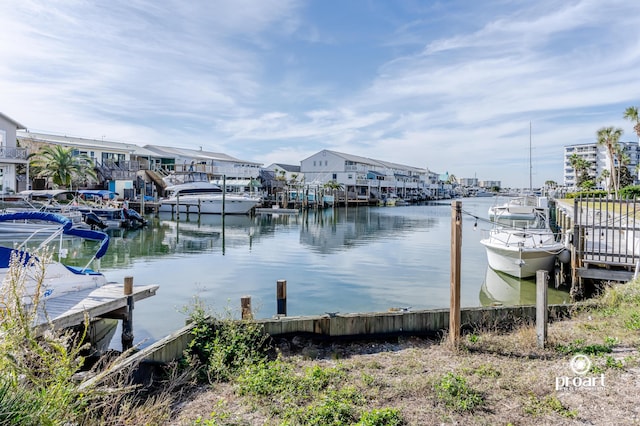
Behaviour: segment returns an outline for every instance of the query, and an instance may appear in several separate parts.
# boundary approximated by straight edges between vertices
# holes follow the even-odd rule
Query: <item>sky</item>
[[[622,141],[638,141],[631,122],[622,118],[627,106],[640,106],[640,2],[625,0],[498,0],[494,1],[362,0],[113,0],[102,2],[83,0],[1,0],[0,13],[0,111],[33,131],[130,143],[175,146],[224,153],[240,159],[269,165],[275,163],[300,165],[300,161],[323,149],[389,161],[464,178],[501,181],[503,187],[528,187],[531,174],[535,188],[550,180],[563,183],[563,146],[596,141],[597,129],[610,126],[623,129]]]

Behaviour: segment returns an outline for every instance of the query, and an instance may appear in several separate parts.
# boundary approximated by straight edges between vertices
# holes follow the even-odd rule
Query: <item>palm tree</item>
[[[615,171],[615,166],[614,162],[616,157],[616,151],[618,147],[619,140],[623,132],[623,130],[619,128],[609,127],[605,127],[597,130],[597,144],[600,145],[605,146],[607,150],[607,154],[609,161],[610,176],[611,176],[613,184],[615,198],[618,198],[618,186],[617,175]]]
[[[97,181],[97,176],[93,166],[93,162],[86,154],[74,155],[74,148],[67,148],[57,145],[53,146],[49,145],[41,148],[32,158],[31,166],[37,171],[35,176],[51,178],[54,184],[71,189],[72,183],[74,179],[90,177]]]
[[[575,153],[570,156],[569,161],[571,166],[574,170],[576,183],[576,187],[582,187],[582,184],[590,178],[587,173],[589,166],[589,164],[587,160]]]
[[[640,118],[637,107],[628,107],[625,111],[623,117],[624,118],[635,123],[634,126],[634,130],[636,133],[639,139],[640,139]]]

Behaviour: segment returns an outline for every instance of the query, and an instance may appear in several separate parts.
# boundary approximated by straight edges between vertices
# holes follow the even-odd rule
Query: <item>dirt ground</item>
[[[458,347],[451,346],[447,340],[437,341],[424,338],[404,337],[386,341],[346,342],[318,342],[302,337],[277,342],[281,357],[302,370],[307,366],[341,366],[348,371],[350,381],[366,375],[372,378],[366,393],[369,408],[398,408],[406,425],[452,424],[495,425],[629,425],[640,424],[640,358],[635,337],[613,344],[611,353],[586,356],[595,368],[584,375],[572,361],[575,354],[565,354],[558,350],[558,345],[568,342],[602,343],[605,337],[600,320],[590,324],[591,316],[583,317],[550,324],[548,344],[544,350],[537,347],[535,329],[531,326],[522,326],[508,333],[485,331],[463,336]],[[233,384],[224,383],[196,388],[177,404],[171,425],[186,425],[212,418],[212,413],[225,413],[209,424],[249,425],[280,424],[281,420],[272,418],[258,405],[236,395]],[[453,410],[437,398],[433,386],[447,371],[465,378],[468,385],[483,396],[485,403],[478,409],[462,412]]]

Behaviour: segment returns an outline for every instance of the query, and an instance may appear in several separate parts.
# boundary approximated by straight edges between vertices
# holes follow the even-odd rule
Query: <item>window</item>
[[[332,179],[335,180],[337,180],[337,174],[335,173],[332,174]]]

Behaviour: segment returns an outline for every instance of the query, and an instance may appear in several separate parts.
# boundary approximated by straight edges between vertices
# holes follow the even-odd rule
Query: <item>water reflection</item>
[[[497,306],[502,305],[511,306],[536,304],[536,279],[520,279],[487,267],[485,279],[481,287],[479,298],[482,306]],[[550,285],[547,290],[547,298],[548,304],[561,304],[569,302],[569,296],[567,292],[556,289],[554,286]]]

